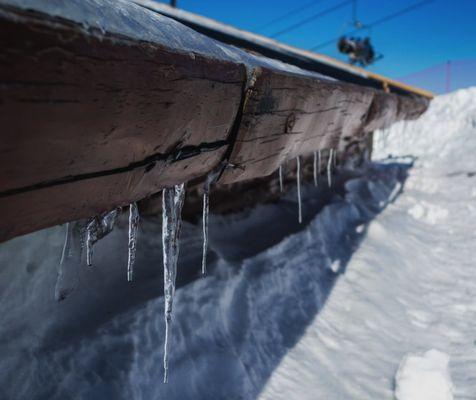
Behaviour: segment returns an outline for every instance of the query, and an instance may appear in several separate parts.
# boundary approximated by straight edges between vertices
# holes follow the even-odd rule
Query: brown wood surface
[[[235,168],[226,170],[221,179],[220,183],[229,183],[266,176],[274,172],[280,165],[297,156],[305,156],[321,149],[326,156],[331,147],[341,156],[350,151],[355,152],[357,147],[361,150],[367,146],[367,137],[373,130],[386,127],[397,120],[417,118],[426,108],[428,101],[425,99],[400,96],[354,85],[302,76],[290,75],[282,72],[263,69],[256,69],[253,84],[248,91],[240,126],[230,159]]]
[[[181,182],[204,175],[208,172],[211,160],[220,159],[223,155],[224,149],[222,149],[170,164],[159,162],[157,166],[149,171],[144,167],[125,172],[104,176],[100,176],[37,189],[5,197],[0,197],[1,220],[0,225],[0,241],[40,229],[69,221],[90,217],[119,206],[125,206],[159,191],[164,187],[175,185],[178,178]]]
[[[152,196],[165,187],[189,181],[202,182],[204,176],[225,158],[231,163],[220,179],[221,187],[268,176],[276,171],[280,164],[297,156],[307,157],[319,149],[338,148],[340,157],[359,152],[368,145],[368,136],[374,130],[400,119],[415,118],[425,110],[429,101],[420,97],[401,96],[345,83],[225,61],[104,32],[96,32],[60,18],[0,6],[0,241],[56,224],[87,217]],[[239,183],[237,190],[248,187]],[[220,209],[229,210],[225,203]]]
[[[62,178],[123,168],[153,156],[166,155],[176,148],[226,140],[238,109],[245,77],[245,68],[239,65],[171,51],[152,44],[135,42],[111,36],[99,37],[92,34],[87,35],[80,27],[56,19],[53,27],[44,17],[36,18],[29,14],[28,24],[4,19],[0,21],[0,51],[2,62],[0,66],[0,124],[1,130],[0,153],[2,165],[0,169],[0,193]],[[211,160],[210,168],[220,160]]]

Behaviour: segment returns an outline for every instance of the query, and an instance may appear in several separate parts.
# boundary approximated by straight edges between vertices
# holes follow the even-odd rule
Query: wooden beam
[[[285,44],[261,35],[239,29],[203,16],[186,11],[173,8],[165,4],[150,0],[132,0],[137,4],[174,19],[210,37],[225,43],[232,45],[303,68],[310,71],[314,71],[347,82],[383,90],[387,87],[389,91],[405,95],[414,94],[431,99],[435,96],[432,92],[412,86],[343,62],[331,57]]]
[[[146,198],[171,185],[201,179],[225,158],[235,168],[227,168],[220,181],[225,185],[270,175],[283,161],[321,149],[338,148],[341,155],[357,151],[367,144],[367,134],[398,119],[414,118],[425,110],[429,100],[418,96],[403,96],[338,81],[271,60],[255,56],[212,40],[174,21],[132,3],[118,0],[120,7],[108,9],[106,20],[98,22],[99,2],[86,0],[71,0],[58,8],[49,9],[49,3],[32,0],[0,0],[0,241],[52,225],[83,218]]]
[[[319,149],[325,151],[325,157],[331,148],[340,156],[362,151],[368,146],[367,137],[373,130],[388,127],[391,123],[404,119],[414,119],[426,110],[428,102],[425,98],[401,96],[351,84],[283,73],[266,69],[257,69],[253,78],[253,85],[248,91],[239,128],[230,158],[230,163],[236,167],[227,169],[221,179],[221,183],[230,183],[267,176],[275,171],[283,163],[298,156],[308,156]]]
[[[0,16],[0,50],[2,61],[0,65],[0,123],[1,129],[0,152],[0,207],[2,218],[0,240],[57,223],[85,217],[147,196],[174,182],[190,180],[207,172],[220,161],[227,147],[227,140],[240,104],[247,73],[242,65],[177,51],[108,33],[99,35],[84,30],[82,26],[63,19],[32,12],[3,7]],[[175,160],[204,151],[204,155],[179,162]]]

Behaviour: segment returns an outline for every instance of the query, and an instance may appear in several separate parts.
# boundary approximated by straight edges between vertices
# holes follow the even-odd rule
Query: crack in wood
[[[157,153],[139,161],[133,162],[123,167],[118,167],[113,169],[81,174],[59,178],[30,185],[24,187],[6,190],[0,193],[0,198],[11,196],[21,193],[74,182],[101,177],[109,176],[122,173],[131,172],[137,169],[144,169],[145,174],[154,168],[157,162],[175,163],[198,155],[206,152],[210,152],[218,150],[229,145],[227,140],[208,143],[202,143],[196,146],[186,146],[177,149],[167,154]]]

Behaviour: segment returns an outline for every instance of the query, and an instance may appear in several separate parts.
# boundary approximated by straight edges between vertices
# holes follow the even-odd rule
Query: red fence
[[[429,90],[437,94],[445,93],[459,89],[472,86],[476,86],[476,59],[470,59],[468,60],[450,60],[444,63],[436,65],[400,78],[398,80],[404,83],[412,85]]]

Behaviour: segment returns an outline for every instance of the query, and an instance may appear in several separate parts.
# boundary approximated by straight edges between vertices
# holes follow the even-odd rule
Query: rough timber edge
[[[192,55],[190,62],[194,62],[193,53],[205,57],[209,57],[210,62],[226,62],[247,67],[249,72],[248,82],[244,81],[246,96],[242,93],[240,112],[247,106],[248,92],[254,92],[253,72],[259,69],[265,69],[276,75],[300,77],[305,80],[326,81],[329,85],[346,86],[347,82],[341,82],[276,61],[257,56],[250,55],[243,51],[206,37],[174,21],[126,1],[118,1],[128,12],[104,20],[106,27],[94,18],[94,9],[100,5],[100,0],[84,0],[80,5],[86,5],[87,14],[71,14],[72,20],[64,16],[53,7],[55,17],[62,21],[72,22],[81,27],[81,36],[107,39],[108,36],[124,35],[117,40],[127,40],[131,46],[147,43],[154,43],[155,37],[159,45],[167,47],[167,42],[178,32],[184,32],[185,47],[171,48],[178,54]],[[8,199],[8,208],[2,200],[2,209],[5,214],[0,231],[1,240],[6,240],[15,236],[57,224],[88,216],[96,212],[105,211],[112,208],[145,198],[155,193],[165,185],[180,183],[169,179],[161,183],[156,182],[147,189],[135,190],[121,183],[132,181],[129,173],[137,173],[141,171],[120,171],[129,176],[122,178],[118,172],[111,175],[99,174],[92,179],[86,178],[79,181],[60,183],[48,187],[34,188],[32,198],[25,192],[3,197]],[[153,26],[147,26],[143,38],[140,31],[122,32],[121,21],[136,17],[146,18],[146,22],[158,23]],[[2,17],[18,9],[10,3],[28,4],[24,11],[31,10],[31,4],[36,4],[42,7],[54,4],[31,0],[1,0],[0,5]],[[183,177],[183,181],[197,179],[213,169],[211,164],[205,172],[199,155],[187,158],[187,162],[194,163],[201,166],[200,177],[195,173],[187,177]],[[108,185],[127,189],[124,193],[115,192],[113,196],[106,196],[101,187],[107,188]],[[74,194],[79,189],[92,195],[78,199]],[[25,226],[14,227],[16,223],[21,224],[14,213],[21,213]],[[83,202],[83,214],[77,214],[77,202]],[[25,220],[36,220],[36,225],[27,228]],[[29,19],[23,19],[20,12],[17,22],[25,25]],[[234,138],[228,139],[228,150],[233,150]],[[395,94],[381,93],[382,97],[400,97]],[[241,121],[237,118],[233,123],[238,128]],[[84,215],[84,209],[93,210],[89,215]],[[81,3],[77,0],[72,0],[68,5]],[[258,101],[266,93],[258,93]],[[370,88],[361,87],[362,92],[366,92]],[[62,216],[57,215],[58,208],[62,210]],[[28,160],[20,160],[20,163],[28,164]],[[44,11],[32,9],[41,15]],[[167,171],[174,171],[172,165]],[[102,182],[95,184],[93,179]],[[51,27],[55,28],[54,22]]]
[[[166,4],[155,2],[151,0],[131,0],[137,4],[167,16],[194,28],[198,28],[202,33],[207,32],[214,38],[221,38],[229,43],[252,50],[256,50],[256,46],[272,50],[275,54],[282,53],[286,58],[286,62],[292,64],[292,57],[303,58],[311,62],[315,62],[333,69],[347,72],[351,78],[352,75],[366,79],[371,79],[380,82],[382,90],[391,90],[396,88],[408,93],[431,99],[435,96],[432,92],[403,83],[376,73],[371,72],[361,68],[347,64],[331,57],[322,54],[309,51],[285,44],[264,36],[236,28],[232,26],[189,12],[171,7]]]

